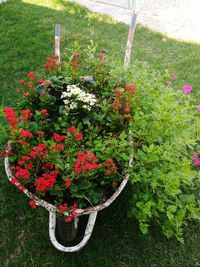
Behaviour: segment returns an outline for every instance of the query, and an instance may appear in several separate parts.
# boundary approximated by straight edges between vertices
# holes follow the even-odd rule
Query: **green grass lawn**
[[[129,192],[128,187],[112,206],[99,213],[92,237],[88,244],[81,252],[70,254],[65,254],[58,251],[51,245],[48,235],[48,213],[39,207],[35,212],[28,207],[28,199],[8,182],[2,166],[0,172],[2,178],[0,182],[0,201],[1,205],[0,212],[0,267],[93,267],[182,267],[191,267],[200,266],[200,224],[192,223],[185,231],[185,244],[181,245],[174,239],[168,240],[160,234],[158,230],[152,225],[149,235],[144,236],[139,232],[137,222],[127,217]],[[90,44],[92,39],[100,49],[106,49],[115,54],[114,58],[123,62],[128,26],[116,22],[106,16],[92,13],[77,5],[60,0],[27,0],[23,1],[12,0],[0,6],[0,105],[13,105],[16,99],[15,89],[19,86],[19,79],[24,78],[29,71],[40,72],[46,57],[53,55],[54,33],[54,27],[57,22],[61,25],[62,38],[61,42],[63,55],[77,41],[85,47]],[[177,73],[178,79],[177,83],[181,85],[185,83],[192,85],[197,96],[199,95],[198,88],[200,81],[200,45],[196,44],[180,42],[167,38],[160,34],[152,32],[138,25],[136,32],[132,60],[137,60],[144,67],[160,70],[164,72],[166,68],[173,73]],[[1,131],[0,144],[3,147],[4,137],[4,121],[1,116],[0,127]]]

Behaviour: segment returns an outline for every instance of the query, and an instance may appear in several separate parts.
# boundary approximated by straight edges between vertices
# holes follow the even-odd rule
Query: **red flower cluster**
[[[109,176],[113,171],[114,173],[117,169],[117,168],[115,164],[111,158],[107,159],[103,164],[103,167],[107,168],[106,172]]]
[[[55,142],[60,142],[64,141],[67,137],[68,136],[62,135],[57,134],[59,133],[54,133],[53,136],[53,140],[54,138]]]
[[[77,159],[74,165],[74,169],[77,175],[78,174],[82,173],[85,170],[89,170],[96,169],[100,168],[100,164],[96,164],[99,160],[94,154],[92,151],[88,150],[87,149],[86,153],[79,151],[81,152],[77,152]]]
[[[58,58],[59,59],[60,58],[56,55],[54,55],[54,57],[53,55],[51,59],[50,56],[48,59],[47,57],[46,63],[44,65],[45,68],[50,72],[57,70],[63,65],[66,63],[64,62],[59,62]]]
[[[76,131],[76,127],[74,126],[72,126],[66,130],[69,132],[75,132]]]
[[[136,85],[137,84],[126,84],[125,87],[125,89],[129,91],[131,95],[135,95],[136,93],[136,89],[135,91]]]
[[[64,145],[62,144],[56,144],[52,146],[51,149],[53,151],[58,152],[64,150]]]
[[[40,112],[40,114],[47,117],[49,115],[47,109],[42,109]]]
[[[3,110],[5,116],[8,122],[11,126],[12,129],[16,129],[17,128],[17,124],[19,121],[19,120],[16,116],[16,114],[14,108],[7,107],[6,106]]]
[[[54,170],[49,173],[43,173],[42,177],[39,177],[35,184],[34,184],[36,187],[36,192],[41,191],[45,191],[51,189],[49,188],[53,188],[57,177],[59,173],[59,171],[58,170]]]
[[[19,166],[20,165],[22,165],[26,164],[26,162],[30,160],[30,157],[28,156],[22,156],[20,161],[18,161]]]
[[[73,54],[73,58],[80,59],[81,55],[79,52],[77,52]]]
[[[32,133],[27,130],[26,130],[22,128],[21,130],[20,128],[20,134],[22,138],[33,138],[33,137]]]
[[[83,134],[80,132],[76,132],[77,128],[74,126],[72,126],[66,130],[70,133],[74,133],[74,137],[75,141],[79,141],[79,140],[83,139]]]
[[[24,121],[26,122],[30,121],[29,120],[33,115],[33,113],[28,109],[24,110],[22,110],[21,113],[22,116]]]
[[[44,132],[42,131],[38,131],[38,133],[37,133],[39,137],[40,137],[44,136]]]
[[[124,92],[122,90],[118,89],[116,89],[115,92],[115,94],[120,95],[122,95]]]
[[[72,183],[72,182],[70,178],[67,178],[65,183],[66,187],[70,187]]]
[[[131,105],[133,102],[133,97],[136,93],[136,89],[135,91],[136,85],[134,84],[129,84],[125,85],[125,91],[118,89],[117,89],[113,92],[118,96],[114,98],[112,106],[113,108],[113,110],[116,115],[120,113],[121,115],[122,113],[122,118],[125,120],[129,120],[132,118],[131,114],[129,114],[131,111]]]
[[[43,170],[49,169],[53,169],[54,167],[54,165],[50,163],[46,163],[40,168]]]
[[[77,132],[75,135],[75,140],[78,141],[82,139],[83,139],[83,134],[81,132]]]
[[[67,217],[66,222],[69,222],[73,219],[78,216],[78,213],[76,211],[78,206],[79,205],[75,204],[71,207],[70,208],[70,212],[71,214]]]
[[[34,81],[35,80],[35,76],[34,72],[29,72],[28,75],[27,75],[30,80]]]
[[[44,156],[48,154],[48,150],[46,150],[46,144],[40,143],[42,144],[37,145],[39,146],[34,146],[33,149],[34,150],[30,152],[29,155],[31,157],[40,157]]]
[[[77,61],[72,61],[71,64],[73,71],[77,71],[79,67],[79,65]]]
[[[78,205],[76,204],[72,205],[74,206],[68,207],[67,203],[65,203],[63,204],[58,206],[59,211],[62,213],[68,212],[70,215],[67,217],[66,222],[69,222],[74,218],[78,216],[78,213],[76,212]]]
[[[16,171],[15,175],[16,179],[22,178],[27,179],[31,178],[30,177],[29,173],[28,173],[27,169],[24,169],[20,168]]]

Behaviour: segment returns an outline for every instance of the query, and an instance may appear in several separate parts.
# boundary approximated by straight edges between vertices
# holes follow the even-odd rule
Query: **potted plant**
[[[8,178],[31,198],[29,204],[34,210],[37,204],[44,205],[50,212],[50,218],[55,218],[55,213],[58,214],[58,224],[63,216],[67,225],[76,225],[78,215],[95,212],[107,206],[114,200],[124,187],[128,179],[128,170],[130,162],[130,156],[129,123],[133,116],[134,98],[136,91],[136,84],[127,84],[123,80],[119,85],[113,82],[106,63],[107,55],[101,53],[92,60],[77,52],[70,57],[67,62],[60,62],[57,56],[49,57],[44,65],[46,72],[42,77],[33,72],[29,72],[26,80],[20,80],[21,86],[18,90],[19,96],[15,108],[9,107],[4,107],[4,113],[9,125],[9,143],[7,147],[5,163]],[[90,223],[94,224],[96,218],[93,213]],[[55,226],[50,220],[51,228]]]

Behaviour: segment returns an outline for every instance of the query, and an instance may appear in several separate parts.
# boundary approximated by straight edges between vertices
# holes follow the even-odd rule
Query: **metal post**
[[[59,62],[60,60],[60,25],[58,24],[56,24],[55,29],[55,55],[59,56],[58,57]]]
[[[135,1],[132,1],[132,12],[130,25],[129,30],[127,41],[126,49],[125,54],[124,62],[124,66],[127,67],[129,66],[131,54],[133,42],[135,30],[136,25],[136,21],[137,15],[135,9],[135,3],[136,5]]]

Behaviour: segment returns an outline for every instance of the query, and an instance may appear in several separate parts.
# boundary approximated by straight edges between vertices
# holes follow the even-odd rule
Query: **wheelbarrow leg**
[[[90,238],[93,231],[97,215],[98,212],[97,211],[93,212],[89,215],[88,222],[85,231],[84,236],[81,242],[75,246],[67,247],[64,246],[59,243],[58,242],[55,235],[56,221],[56,213],[54,212],[49,211],[49,233],[50,239],[54,247],[60,251],[65,252],[75,252],[80,250],[86,245]]]

